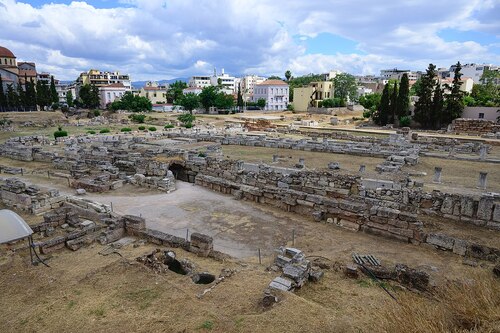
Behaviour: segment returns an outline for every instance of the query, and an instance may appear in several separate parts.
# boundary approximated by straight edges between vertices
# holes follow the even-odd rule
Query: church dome
[[[11,58],[16,58],[14,54],[8,49],[4,47],[0,46],[0,57]]]

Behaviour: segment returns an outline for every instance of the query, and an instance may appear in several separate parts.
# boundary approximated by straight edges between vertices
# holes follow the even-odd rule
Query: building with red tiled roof
[[[0,74],[2,77],[4,88],[6,88],[6,83],[8,80],[9,84],[17,85],[18,81],[18,77],[19,71],[17,66],[16,59],[15,55],[8,49],[0,45]]]
[[[253,101],[256,102],[260,99],[264,99],[266,101],[265,110],[273,110],[277,111],[282,110],[286,110],[288,106],[289,100],[289,87],[287,83],[281,80],[267,80],[263,82],[254,86]]]
[[[145,85],[145,86],[141,88],[138,94],[139,96],[148,98],[151,102],[153,104],[162,104],[167,102],[167,86],[158,84],[157,82],[148,81]]]
[[[99,87],[100,103],[101,108],[106,108],[108,104],[113,102],[122,98],[125,93],[131,90],[120,82],[121,83],[114,83]]]

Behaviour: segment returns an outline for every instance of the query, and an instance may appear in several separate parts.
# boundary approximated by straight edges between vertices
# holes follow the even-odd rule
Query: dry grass
[[[374,322],[376,332],[403,332],[424,332],[433,333],[456,332],[500,332],[500,282],[490,275],[476,274],[473,280],[451,282],[447,285],[438,289],[435,298],[431,300],[411,293],[406,293],[399,295],[399,303],[389,302],[384,306],[384,310],[377,314],[378,320]]]

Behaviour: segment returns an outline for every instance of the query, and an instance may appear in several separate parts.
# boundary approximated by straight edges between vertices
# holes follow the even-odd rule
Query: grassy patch
[[[101,318],[105,317],[105,310],[103,306],[98,306],[100,307],[91,310],[90,313],[92,315],[96,317]]]
[[[72,308],[76,305],[76,301],[72,300],[68,303],[67,308],[68,310]]]
[[[207,320],[203,322],[199,327],[199,329],[212,330],[214,326],[214,325],[213,321],[209,320]]]
[[[136,304],[140,310],[143,310],[151,306],[152,302],[160,296],[159,292],[155,290],[151,289],[139,289],[141,290],[131,291],[133,292],[128,292],[124,294],[124,298]]]

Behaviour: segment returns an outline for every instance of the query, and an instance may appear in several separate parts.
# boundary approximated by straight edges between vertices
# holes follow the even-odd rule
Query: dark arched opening
[[[184,165],[177,163],[172,163],[169,168],[169,170],[173,173],[176,180],[184,181],[187,182],[194,183],[194,176],[189,173],[190,170],[185,167]]]

